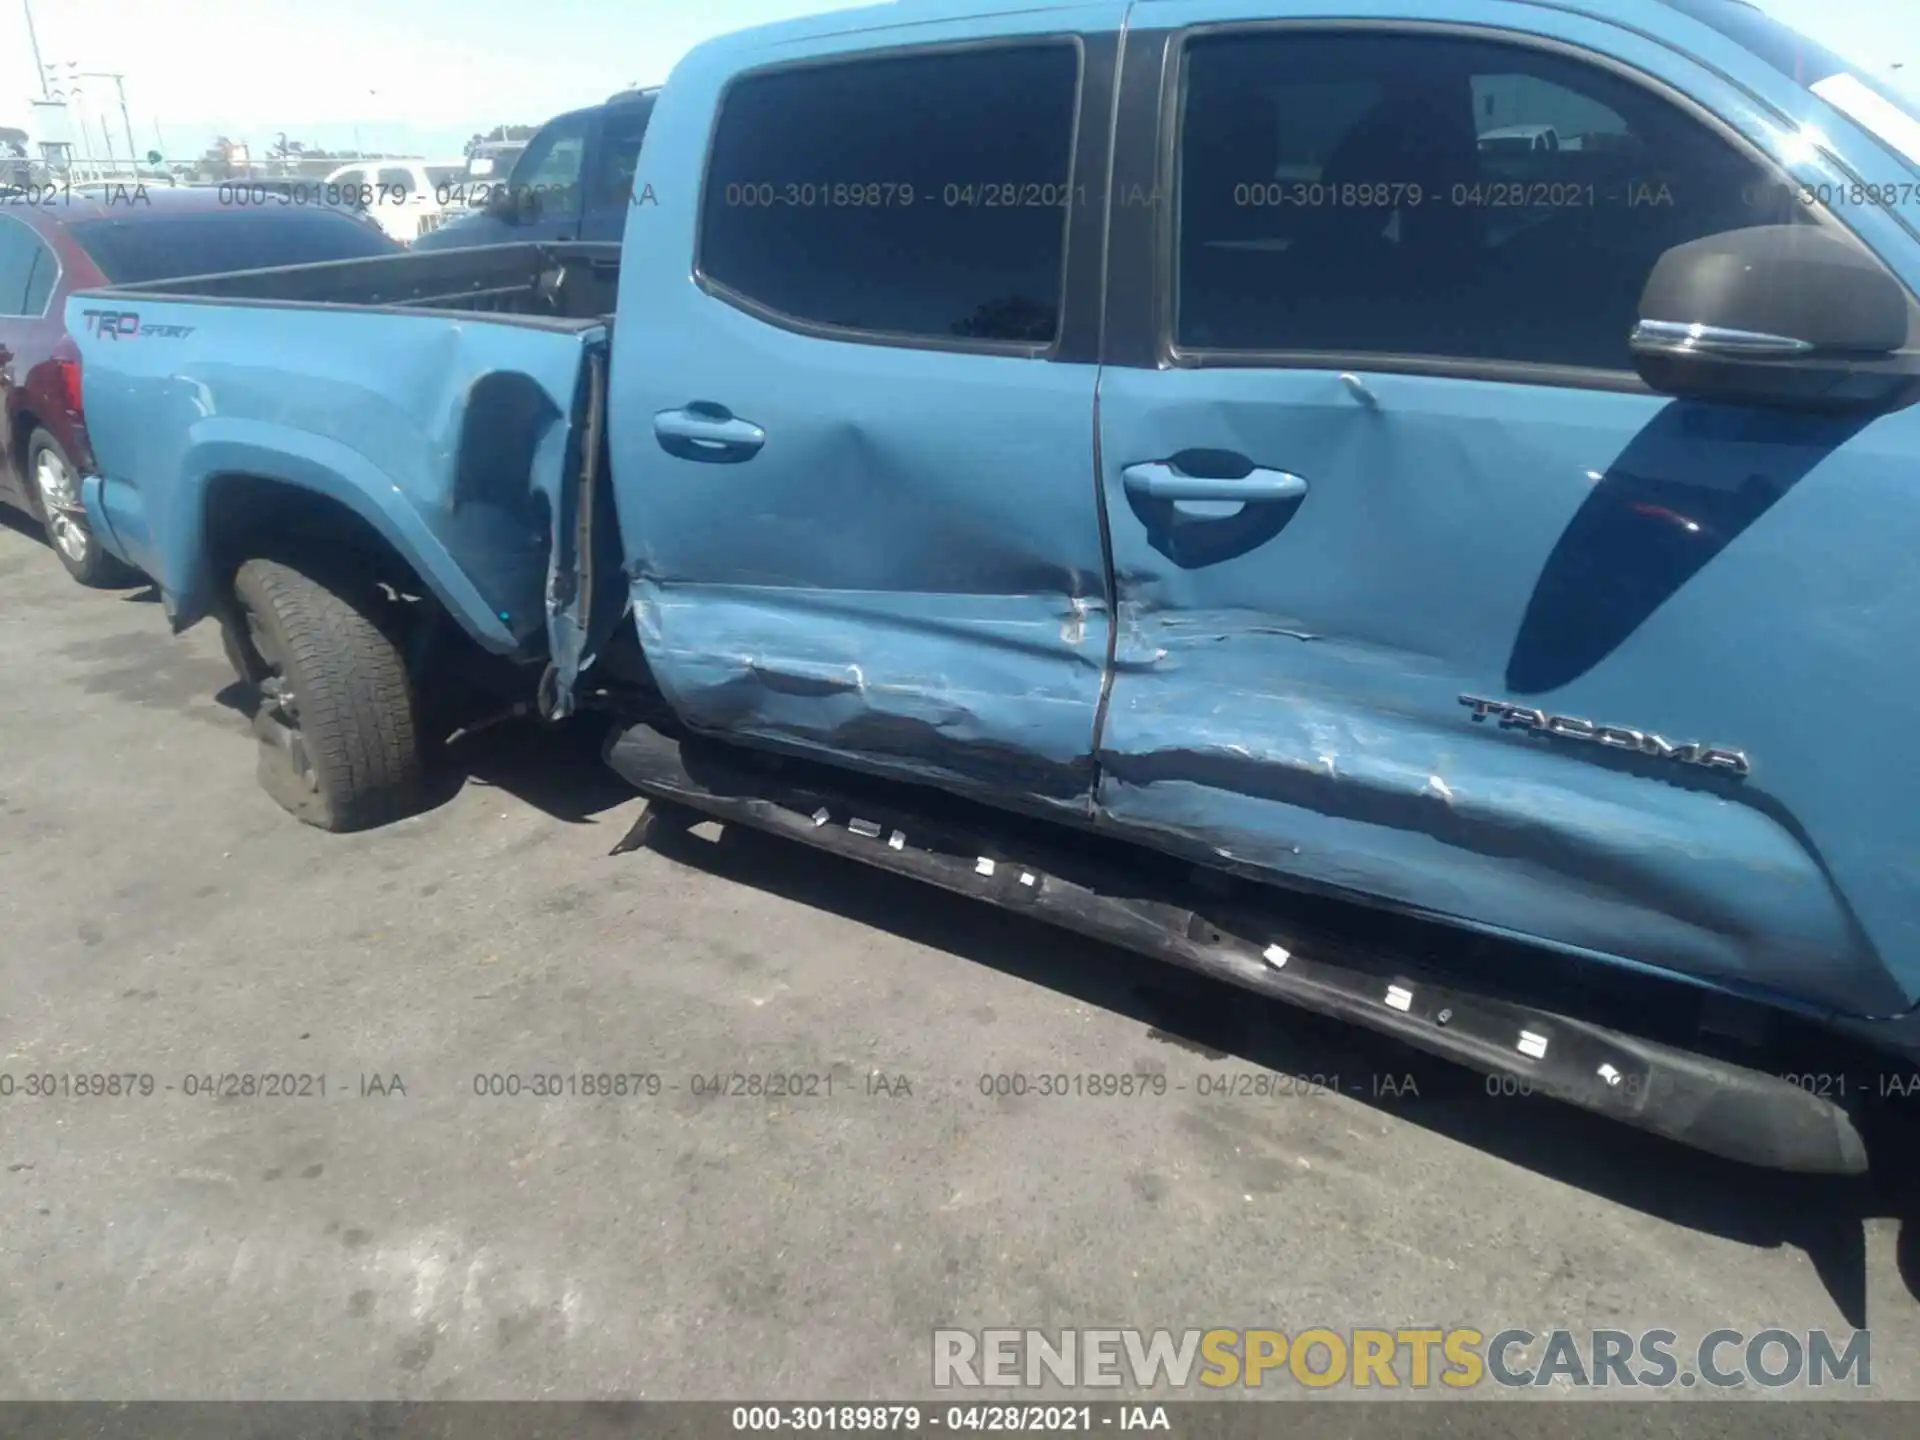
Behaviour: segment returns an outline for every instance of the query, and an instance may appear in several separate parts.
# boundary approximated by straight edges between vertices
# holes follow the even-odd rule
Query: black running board
[[[1847,1110],[1778,1076],[1467,989],[1402,960],[1343,943],[1337,936],[1261,917],[1257,926],[1154,895],[1137,874],[1116,868],[1109,874],[1071,848],[1072,835],[1053,836],[1013,815],[1001,826],[982,822],[976,806],[958,823],[941,803],[914,804],[915,789],[637,724],[612,735],[607,762],[639,791],[702,813],[788,838],[1038,918],[1384,1034],[1487,1075],[1513,1078],[1516,1092],[1541,1094],[1719,1156],[1768,1168],[1806,1173],[1857,1174],[1867,1170],[1867,1151]],[[615,853],[636,847],[658,815],[651,808]]]

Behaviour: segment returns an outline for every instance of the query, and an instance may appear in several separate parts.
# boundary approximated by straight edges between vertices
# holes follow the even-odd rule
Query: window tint
[[[729,92],[718,123],[703,206],[700,266],[708,279],[776,312],[816,324],[918,336],[1047,343],[1057,334],[1078,73],[1078,51],[1067,45],[1049,44],[934,54],[800,69],[746,79]]]
[[[590,202],[596,209],[625,205],[628,201],[640,151],[653,106],[650,100],[609,108],[603,121]]]
[[[1610,108],[1566,87],[1528,74],[1472,74],[1477,142],[1483,172],[1517,180],[1555,180],[1566,167],[1556,154],[1563,148],[1579,149],[1624,141],[1629,133],[1623,119]]]
[[[390,200],[413,195],[416,190],[413,170],[405,167],[387,167],[379,170],[376,183],[384,193],[383,198]]]
[[[34,241],[35,255],[26,285],[23,313],[32,316],[44,314],[59,273],[58,261],[51,248],[36,237]]]
[[[245,210],[161,217],[134,213],[122,218],[73,223],[69,231],[114,285],[244,270],[396,254],[403,248],[368,222],[351,214],[321,209],[293,208],[266,212]]]
[[[516,164],[510,185],[515,191],[532,190],[544,210],[568,212],[578,208],[578,193],[589,125],[588,116],[565,117],[550,123],[539,132]]]
[[[9,217],[0,216],[0,314],[17,316],[26,313],[25,297],[38,246],[37,238],[26,225]]]
[[[1730,228],[1814,220],[1769,173],[1665,100],[1600,67],[1518,46],[1421,36],[1293,35],[1206,36],[1189,46],[1177,203],[1176,336],[1183,347],[1391,354],[1631,370],[1628,341],[1645,281],[1659,256],[1673,246]]]

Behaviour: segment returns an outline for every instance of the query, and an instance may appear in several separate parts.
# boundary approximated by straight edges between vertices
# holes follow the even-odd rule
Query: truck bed
[[[483,649],[526,663],[550,658],[548,611],[571,583],[580,487],[597,462],[601,387],[621,250],[617,245],[522,243],[209,275],[74,293],[65,317],[80,349],[84,406],[95,467],[82,484],[87,512],[109,550],[155,578],[176,628],[211,614],[233,561],[236,515],[315,537],[319,503],[369,526]]]

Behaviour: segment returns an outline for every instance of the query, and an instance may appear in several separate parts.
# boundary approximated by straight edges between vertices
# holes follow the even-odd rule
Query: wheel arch
[[[22,401],[9,409],[6,415],[8,468],[17,482],[22,496],[35,503],[30,475],[27,464],[27,451],[35,432],[44,429],[51,436],[52,430],[43,424],[29,402]]]
[[[320,475],[291,475],[263,467],[237,466],[211,468],[191,487],[196,515],[179,532],[181,545],[168,569],[183,582],[169,598],[171,619],[177,629],[231,608],[233,577],[243,562],[275,551],[282,555],[317,554],[337,561],[349,558],[398,590],[432,599],[472,640],[490,654],[511,655],[519,648],[512,634],[485,606],[477,591],[412,512],[402,517],[374,499],[363,485],[330,471]]]

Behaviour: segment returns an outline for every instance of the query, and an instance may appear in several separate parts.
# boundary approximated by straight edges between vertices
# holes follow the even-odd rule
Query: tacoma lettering
[[[1697,743],[1676,744],[1657,734],[1615,725],[1600,725],[1580,717],[1551,714],[1542,710],[1494,699],[1463,694],[1458,699],[1472,710],[1472,719],[1477,722],[1494,717],[1502,727],[1524,729],[1553,736],[1581,740],[1620,750],[1628,750],[1654,758],[1688,764],[1735,776],[1747,776],[1752,768],[1744,752]]]

